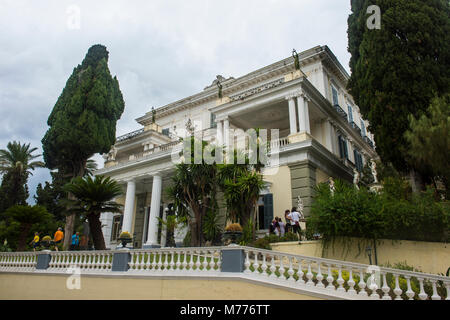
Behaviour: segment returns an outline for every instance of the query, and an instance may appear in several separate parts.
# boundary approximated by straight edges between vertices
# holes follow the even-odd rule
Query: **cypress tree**
[[[85,174],[87,160],[95,154],[108,152],[115,142],[116,128],[116,123],[123,113],[124,107],[124,102],[117,78],[111,76],[107,63],[109,54],[105,46],[97,44],[90,48],[81,64],[76,67],[69,78],[48,119],[49,128],[42,140],[44,151],[43,155],[47,168],[56,169],[66,177],[81,177]],[[73,232],[74,215],[69,215],[66,220],[66,231],[65,248],[69,245],[70,237]]]
[[[450,6],[447,0],[351,0],[352,13],[348,20],[348,50],[351,54],[350,66],[352,73],[347,87],[361,110],[363,117],[370,122],[369,130],[374,133],[377,152],[384,163],[392,163],[397,170],[405,173],[409,172],[414,178],[427,178],[427,170],[416,165],[408,153],[410,146],[404,135],[409,126],[408,116],[420,117],[426,110],[435,94],[441,96],[450,91]],[[381,10],[381,29],[367,29],[367,20],[370,16],[367,12],[368,5],[378,5]]]

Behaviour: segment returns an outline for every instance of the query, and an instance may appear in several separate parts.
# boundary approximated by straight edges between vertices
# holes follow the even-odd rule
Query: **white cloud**
[[[134,119],[141,116],[153,106],[161,106],[200,91],[218,75],[239,77],[254,70],[289,56],[293,47],[300,51],[319,45],[328,45],[348,71],[347,34],[347,19],[350,12],[350,1],[318,0],[243,0],[213,1],[208,0],[170,1],[165,0],[139,1],[41,1],[5,0],[0,3],[0,89],[0,148],[5,148],[8,141],[17,140],[28,142],[42,150],[40,142],[47,129],[46,120],[74,67],[81,62],[90,46],[97,43],[106,45],[110,54],[109,66],[112,74],[118,77],[126,105],[125,111],[117,126],[117,134],[121,135],[140,128]],[[73,4],[80,8],[80,29],[71,29],[66,26],[69,16],[66,9]],[[34,193],[35,185],[50,177],[41,172],[30,179],[30,193]]]

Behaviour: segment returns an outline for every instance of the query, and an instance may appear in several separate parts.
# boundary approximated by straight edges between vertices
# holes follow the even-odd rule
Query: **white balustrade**
[[[240,276],[258,281],[273,283],[293,289],[307,290],[330,297],[356,299],[397,300],[412,299],[429,300],[450,300],[450,277],[429,274],[367,265],[343,261],[289,254],[254,248],[240,247],[244,252],[244,271]],[[222,247],[211,247],[207,248],[169,248],[137,250],[128,251],[131,257],[128,273],[134,273],[154,275],[177,275],[184,276],[219,275],[221,270],[221,253]],[[82,273],[105,273],[114,274],[111,270],[114,253],[124,251],[52,251],[50,255],[49,269],[37,271],[53,273],[65,273],[69,268],[78,267]],[[37,272],[36,268],[38,252],[0,252],[0,272]],[[377,285],[376,277],[382,280]]]
[[[259,279],[295,288],[301,288],[305,290],[314,287],[315,292],[321,292],[325,295],[354,299],[399,300],[409,299],[434,300],[450,299],[450,277],[422,273],[396,269],[372,266],[350,262],[280,253],[274,254],[272,251],[254,248],[242,247],[245,254],[245,270],[243,274],[253,279]],[[381,282],[377,283],[376,278],[380,278]],[[287,276],[284,274],[287,267]],[[411,282],[415,283],[414,288]]]
[[[0,252],[0,271],[19,272],[30,272],[34,271],[36,265],[37,257],[35,252]]]
[[[113,251],[59,251],[50,253],[51,259],[50,259],[48,271],[55,272],[66,272],[70,268],[80,268],[80,272],[110,272],[112,265]]]
[[[129,263],[129,272],[134,272],[154,274],[171,274],[196,273],[207,273],[220,271],[220,248],[163,248],[161,249],[144,249],[130,250],[131,260]]]

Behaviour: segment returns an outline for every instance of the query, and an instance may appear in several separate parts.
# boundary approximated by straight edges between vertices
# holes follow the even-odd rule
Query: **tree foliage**
[[[48,213],[44,207],[36,205],[35,206],[23,205],[15,205],[6,210],[5,214],[6,220],[0,226],[0,236],[8,240],[8,243],[19,251],[25,251],[27,244],[32,238],[34,232],[46,232],[51,231],[51,228],[55,226],[52,223],[52,216]]]
[[[168,195],[174,202],[175,209],[179,215],[187,218],[191,233],[191,246],[202,246],[205,242],[205,236],[203,232],[203,227],[204,219],[208,211],[212,209],[215,205],[217,165],[215,164],[208,164],[203,155],[205,150],[211,147],[205,141],[197,140],[194,136],[184,141],[185,147],[190,150],[190,153],[185,152],[185,158],[184,162],[176,165],[174,176],[172,178],[172,186],[167,189]],[[196,163],[195,159],[202,159]],[[214,150],[210,154],[214,155]]]
[[[397,170],[404,172],[414,169],[424,175],[428,174],[421,167],[415,168],[415,162],[410,160],[409,150],[410,146],[404,135],[409,125],[408,115],[419,116],[425,113],[427,108],[435,94],[442,95],[448,92],[450,87],[450,6],[447,0],[380,0],[376,1],[366,0],[352,0],[351,5],[352,12],[348,20],[348,49],[351,54],[350,67],[352,72],[348,86],[350,92],[359,106],[364,118],[370,121],[369,130],[374,134],[378,153],[385,164],[391,162]],[[377,4],[381,10],[381,29],[368,30],[366,22],[369,17],[366,12],[368,5]]]
[[[431,172],[432,176],[436,177],[444,183],[447,192],[450,192],[450,168],[449,164],[450,154],[450,94],[441,98],[435,97],[429,107],[426,114],[422,114],[420,118],[415,118],[412,114],[409,118],[410,124],[410,129],[405,132],[405,137],[411,147],[408,151],[410,158],[415,162],[417,167],[427,167]]]
[[[28,197],[28,193],[27,182],[28,178],[36,168],[42,167],[45,165],[40,161],[35,160],[40,156],[33,153],[38,149],[36,148],[31,148],[29,144],[22,144],[19,142],[14,141],[8,143],[6,149],[0,149],[0,173],[3,173],[2,183],[0,189],[0,213],[14,205],[26,205],[26,200]]]
[[[115,142],[116,124],[124,109],[124,103],[117,78],[111,76],[107,63],[109,54],[104,45],[94,45],[88,51],[82,63],[75,68],[69,78],[48,119],[49,128],[43,139],[44,159],[48,169],[59,169],[77,176],[84,171],[87,160],[96,153],[106,153]]]
[[[68,206],[69,212],[81,215],[87,218],[93,239],[95,249],[100,250],[105,250],[106,248],[101,227],[100,216],[102,212],[122,212],[122,205],[116,203],[113,199],[122,194],[122,190],[119,184],[109,177],[97,176],[94,179],[89,176],[83,178],[79,177],[73,179],[70,183],[65,185],[64,190],[73,194],[76,200],[66,200],[65,202]]]
[[[372,192],[365,187],[361,187],[358,191],[353,185],[337,180],[335,184],[335,190],[332,194],[327,183],[318,185],[315,200],[312,206],[311,214],[307,221],[308,225],[314,232],[319,232],[327,242],[338,237],[354,237],[368,239],[389,239],[446,242],[450,239],[450,208],[448,203],[436,200],[431,189],[421,193],[413,193],[408,183],[404,179],[386,178],[383,182],[383,190],[379,193]]]
[[[109,54],[105,46],[98,44],[90,47],[82,63],[74,69],[55,105],[48,119],[49,128],[42,140],[44,161],[47,167],[51,169],[57,169],[63,174],[67,174],[71,177],[81,176],[85,174],[88,159],[97,153],[107,153],[115,141],[116,123],[123,113],[124,107],[124,102],[117,78],[111,76],[108,66],[108,60]],[[66,221],[66,232],[73,233],[75,216],[67,216]],[[64,244],[66,248],[69,244],[70,239],[66,238]]]

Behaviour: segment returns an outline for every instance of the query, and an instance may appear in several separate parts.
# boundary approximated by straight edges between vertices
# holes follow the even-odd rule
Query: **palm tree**
[[[26,205],[27,191],[26,185],[29,175],[32,175],[32,171],[40,167],[44,167],[44,162],[34,160],[41,155],[32,154],[38,149],[36,148],[31,148],[29,144],[22,144],[19,142],[14,141],[8,143],[6,149],[0,149],[0,173],[4,174],[2,181],[2,204],[0,210],[5,209],[13,205]]]
[[[100,216],[102,212],[122,212],[122,206],[111,200],[122,194],[122,190],[119,184],[109,177],[97,176],[93,179],[90,175],[83,178],[77,177],[64,187],[65,191],[71,193],[75,198],[75,200],[66,200],[70,212],[83,215],[87,218],[93,239],[94,247],[97,250],[105,250],[106,248],[101,226]]]
[[[42,155],[32,155],[37,149],[36,147],[30,149],[30,144],[23,144],[23,145],[19,142],[14,141],[7,144],[7,149],[0,149],[0,172],[5,173],[13,171],[17,171],[21,174],[28,175],[32,175],[31,171],[39,167],[44,167],[44,163],[41,161],[32,161],[41,156]]]

